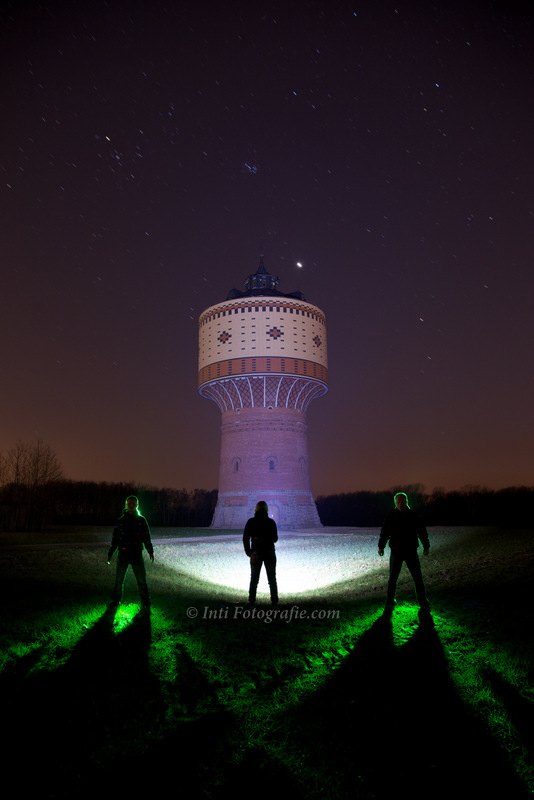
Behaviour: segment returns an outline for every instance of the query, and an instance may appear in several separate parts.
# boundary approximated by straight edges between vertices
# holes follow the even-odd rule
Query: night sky
[[[0,217],[2,229],[0,451],[38,436],[54,448],[68,478],[136,482],[160,487],[217,488],[220,411],[196,393],[198,315],[257,270],[261,253],[284,293],[298,290],[325,311],[328,323],[330,391],[308,411],[312,489],[316,495],[419,483],[429,491],[437,487],[534,485],[534,358],[534,268],[534,10],[532,2],[350,2],[332,0],[269,2],[3,2],[0,13]]]

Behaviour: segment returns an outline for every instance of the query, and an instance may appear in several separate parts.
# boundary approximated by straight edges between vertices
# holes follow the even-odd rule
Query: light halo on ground
[[[280,539],[276,546],[277,560],[277,579],[280,596],[293,597],[297,596],[308,597],[325,594],[339,584],[358,580],[387,566],[387,561],[377,556],[377,532],[372,529],[361,529],[356,532],[344,533],[300,532],[280,532]],[[249,560],[244,552],[241,534],[214,536],[176,540],[171,543],[163,543],[157,547],[157,561],[177,573],[177,580],[189,579],[204,584],[207,590],[217,593],[222,589],[232,593],[246,593],[250,576]],[[265,570],[262,569],[258,591],[258,599],[268,599],[269,593]]]

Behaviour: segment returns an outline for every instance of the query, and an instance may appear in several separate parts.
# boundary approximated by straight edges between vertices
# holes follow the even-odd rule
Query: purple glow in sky
[[[534,424],[533,308],[534,194],[533,144],[534,14],[531,3],[315,2],[104,2],[6,2],[0,11],[1,69],[0,217],[2,224],[0,451],[39,435],[55,449],[69,478],[115,481],[132,480],[156,486],[215,488],[218,473],[219,411],[196,392],[198,315],[256,270],[261,252],[284,293],[299,289],[328,315],[330,391],[308,414],[312,488],[316,495],[418,482],[427,487],[534,485]]]

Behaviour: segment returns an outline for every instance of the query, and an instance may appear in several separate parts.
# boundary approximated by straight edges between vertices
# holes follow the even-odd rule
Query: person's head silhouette
[[[395,506],[397,510],[402,511],[410,508],[407,495],[403,492],[397,492],[394,496],[394,500]]]
[[[261,500],[257,502],[255,509],[255,513],[258,514],[263,514],[268,515],[268,506],[266,502],[262,500]]]
[[[126,498],[125,505],[125,512],[132,514],[139,514],[138,505],[138,498],[132,495],[131,495]]]

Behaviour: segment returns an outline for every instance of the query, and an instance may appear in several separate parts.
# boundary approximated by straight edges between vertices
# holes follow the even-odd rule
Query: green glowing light
[[[116,635],[120,633],[131,624],[134,618],[139,611],[139,605],[134,603],[131,603],[119,606],[115,615],[113,626],[113,631]]]
[[[403,603],[396,606],[391,619],[392,626],[393,642],[394,646],[401,646],[407,643],[415,633],[420,625],[420,621],[418,616],[419,610],[418,604],[410,603]]]
[[[137,497],[133,495],[130,495],[125,499],[124,512],[128,512],[136,514],[141,515],[141,509],[140,511],[139,501]]]

